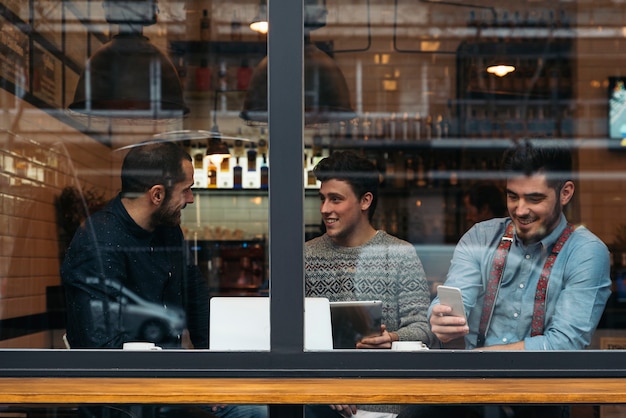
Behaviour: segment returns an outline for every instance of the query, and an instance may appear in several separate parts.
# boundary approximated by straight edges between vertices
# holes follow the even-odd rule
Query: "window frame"
[[[218,352],[177,350],[156,352],[125,352],[121,350],[34,350],[11,349],[1,350],[0,374],[5,377],[273,377],[398,377],[404,378],[449,377],[566,377],[574,378],[626,377],[626,357],[626,350],[610,350],[533,352],[529,351],[489,352],[454,350],[433,350],[421,352],[397,352],[392,355],[382,351],[344,352],[304,352],[303,204],[304,198],[302,157],[303,143],[303,1],[271,0],[268,4],[271,31],[268,36],[269,74],[269,122],[272,132],[272,159],[281,163],[272,165],[270,176],[269,205],[269,258],[271,277],[271,352]]]

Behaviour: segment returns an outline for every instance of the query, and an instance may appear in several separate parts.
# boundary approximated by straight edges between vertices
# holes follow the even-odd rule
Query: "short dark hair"
[[[367,159],[358,155],[351,151],[335,151],[330,156],[323,159],[314,167],[313,172],[316,178],[322,182],[332,179],[346,181],[351,187],[356,196],[360,198],[367,192],[372,193],[373,198],[368,213],[368,217],[371,222],[378,202],[379,174],[374,163]]]
[[[548,185],[554,189],[559,190],[563,183],[572,179],[572,157],[570,149],[562,145],[558,145],[551,141],[534,142],[530,140],[526,140],[518,143],[512,148],[505,152],[502,161],[502,169],[507,178],[516,175],[524,175],[528,176],[536,174],[545,174],[547,179]]]
[[[184,160],[191,161],[191,157],[182,147],[175,143],[166,141],[151,141],[139,143],[130,149],[123,162],[121,171],[122,195],[126,197],[132,197],[144,193],[155,185],[163,185],[167,195],[175,185],[185,180],[185,174],[181,165]]]
[[[491,183],[487,183],[485,184],[477,184],[471,187],[466,193],[470,204],[480,210],[485,206],[489,208],[493,215],[497,217],[504,216],[506,212],[505,196],[501,188]]]

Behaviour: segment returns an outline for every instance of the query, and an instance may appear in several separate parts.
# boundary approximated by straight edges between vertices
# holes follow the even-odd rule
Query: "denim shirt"
[[[583,226],[578,227],[570,237],[556,259],[550,275],[546,300],[545,326],[543,335],[530,337],[535,293],[540,274],[548,255],[567,223],[565,216],[561,215],[559,225],[547,236],[539,242],[525,247],[516,235],[508,255],[489,328],[487,332],[485,346],[514,343],[524,341],[526,350],[563,350],[582,349],[589,345],[594,331],[600,319],[611,290],[609,255],[608,249],[602,241]],[[465,338],[466,349],[475,349],[486,287],[496,250],[507,225],[511,222],[510,218],[498,218],[476,224],[461,239],[455,249],[450,268],[447,275],[446,285],[459,287],[462,291],[470,332]],[[429,320],[432,307],[440,301],[435,297],[429,309]]]

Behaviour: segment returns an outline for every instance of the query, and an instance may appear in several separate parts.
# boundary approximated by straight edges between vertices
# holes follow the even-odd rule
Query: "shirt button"
[[[505,343],[507,342],[507,338],[505,337],[506,338],[502,338],[502,342]]]
[[[514,318],[517,318],[519,315],[516,311],[513,315]]]
[[[523,283],[519,285],[519,288],[522,289],[525,287],[525,283],[524,285]]]
[[[525,257],[527,260],[531,258],[532,257],[528,254],[526,254]]]

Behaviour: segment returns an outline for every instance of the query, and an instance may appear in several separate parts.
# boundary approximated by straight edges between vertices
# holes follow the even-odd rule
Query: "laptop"
[[[382,318],[382,301],[374,300],[372,301],[344,301],[330,302],[331,321],[332,325],[333,349],[355,349],[358,341],[367,336],[380,335]]]
[[[270,301],[268,297],[212,297],[210,301],[209,350],[217,351],[270,351]],[[332,350],[333,346],[329,302],[327,298],[305,298],[305,337],[304,346],[306,350]]]

